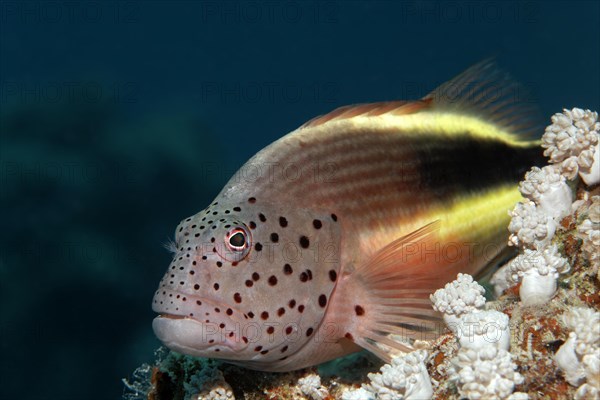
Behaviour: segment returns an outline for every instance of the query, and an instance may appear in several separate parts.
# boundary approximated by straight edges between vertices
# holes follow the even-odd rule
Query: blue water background
[[[600,9],[599,2],[495,1],[401,1],[165,2],[161,1],[89,2],[1,1],[0,6],[0,322],[0,399],[119,399],[122,391],[120,378],[128,376],[140,363],[151,361],[153,349],[159,345],[151,330],[151,297],[171,257],[162,247],[180,220],[204,208],[238,167],[257,151],[310,118],[345,104],[419,97],[472,64],[490,56],[530,90],[545,119],[565,107],[600,108]]]

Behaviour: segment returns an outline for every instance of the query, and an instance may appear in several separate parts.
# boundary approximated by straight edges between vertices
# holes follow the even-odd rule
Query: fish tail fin
[[[454,277],[456,271],[452,268],[444,268],[444,261],[440,263],[439,254],[436,250],[437,236],[441,222],[435,221],[391,243],[376,253],[370,261],[352,272],[353,280],[357,284],[348,293],[352,293],[353,309],[348,313],[352,315],[351,329],[349,337],[357,344],[389,362],[393,350],[410,351],[412,340],[429,340],[438,337],[445,329],[441,315],[433,310],[429,298],[430,294]]]

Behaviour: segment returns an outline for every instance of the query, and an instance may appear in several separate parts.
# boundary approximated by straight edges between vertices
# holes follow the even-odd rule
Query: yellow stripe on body
[[[437,135],[442,139],[455,138],[459,136],[471,137],[483,140],[491,140],[505,143],[514,147],[528,147],[540,145],[540,141],[534,140],[525,140],[492,123],[467,114],[461,114],[454,112],[434,111],[423,111],[411,114],[395,115],[391,113],[374,116],[365,116],[361,115],[349,118],[334,119],[317,126],[305,128],[301,128],[296,132],[300,133],[304,130],[311,135],[326,135],[330,132],[346,132],[366,130],[392,134],[399,133],[406,137],[417,136],[423,133]]]
[[[364,253],[370,254],[394,240],[402,237],[434,221],[440,221],[440,229],[436,238],[439,242],[440,250],[449,252],[459,249],[467,259],[463,260],[462,272],[473,273],[486,264],[506,246],[508,235],[507,227],[510,219],[508,213],[522,197],[516,185],[505,185],[480,193],[476,193],[459,196],[446,204],[434,204],[424,207],[412,216],[400,219],[395,223],[388,221],[377,229],[371,229],[360,233],[361,248]]]

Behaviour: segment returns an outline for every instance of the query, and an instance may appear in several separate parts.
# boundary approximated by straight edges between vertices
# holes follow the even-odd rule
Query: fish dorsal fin
[[[540,131],[539,114],[534,102],[532,101],[534,97],[529,89],[515,81],[509,74],[498,67],[493,59],[486,59],[470,67],[451,80],[442,84],[422,99],[432,101],[433,107],[437,110],[453,111],[475,116],[492,123],[506,131],[523,139],[535,138]]]
[[[431,99],[425,99],[414,101],[393,101],[370,103],[366,103],[340,107],[327,114],[319,116],[310,120],[300,127],[303,128],[314,127],[333,120],[337,120],[346,119],[358,116],[376,116],[386,114],[400,115],[413,113],[428,107],[431,103]]]
[[[404,101],[392,101],[351,105],[338,108],[327,114],[313,118],[299,128],[306,128],[319,126],[331,121],[336,121],[358,117],[380,116],[385,115],[401,116],[429,110],[471,116],[495,125],[507,134],[519,140],[535,138],[540,131],[540,127],[537,109],[531,100],[533,97],[525,87],[517,83],[505,72],[498,68],[492,59],[487,59],[472,66],[451,80],[442,84],[420,100]]]

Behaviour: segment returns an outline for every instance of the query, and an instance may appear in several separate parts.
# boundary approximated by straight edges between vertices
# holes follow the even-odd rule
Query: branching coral
[[[516,257],[509,263],[508,272],[508,279],[514,283],[521,281],[521,285],[519,289],[519,294],[522,302],[525,306],[543,304],[554,296],[557,286],[557,279],[560,273],[565,273],[571,268],[566,259],[559,254],[555,245],[551,245],[541,250],[524,249],[523,253]]]
[[[451,380],[455,381],[460,395],[470,399],[507,399],[511,396],[515,399],[513,392],[515,385],[523,382],[523,376],[516,371],[516,364],[512,361],[510,353],[505,350],[490,346],[478,350],[463,348],[459,351],[458,356],[452,360],[452,365],[449,371]]]
[[[598,113],[577,108],[571,110],[564,109],[562,113],[557,113],[551,118],[552,124],[547,127],[542,138],[542,147],[546,149],[543,154],[549,157],[551,163],[559,163],[562,172],[568,179],[574,179],[577,173],[588,186],[600,182],[600,160],[599,139],[600,124],[598,120]]]
[[[471,275],[459,273],[457,279],[445,285],[444,289],[439,289],[430,297],[434,310],[444,314],[444,320],[450,329],[456,334],[460,321],[460,317],[465,314],[481,309],[485,304],[485,296],[484,298],[485,289],[474,280]]]
[[[371,380],[371,384],[365,384],[361,389],[344,393],[342,400],[348,400],[359,399],[364,400],[368,399],[389,400],[409,400],[426,399],[431,397],[433,392],[431,381],[424,363],[427,357],[427,353],[423,350],[418,350],[403,356],[393,358],[390,364],[386,364],[380,369],[380,373],[373,373],[368,375]]]
[[[554,235],[557,225],[554,219],[541,210],[537,208],[535,203],[530,201],[519,202],[509,214],[512,218],[508,228],[510,232],[508,245],[520,246],[526,248],[540,249],[546,246],[551,240]]]
[[[577,393],[579,398],[597,398],[600,390],[600,312],[584,307],[569,309],[563,316],[564,325],[571,330],[568,340],[561,346],[555,356],[555,360],[560,369],[564,372],[566,380],[573,386],[579,386]]]

